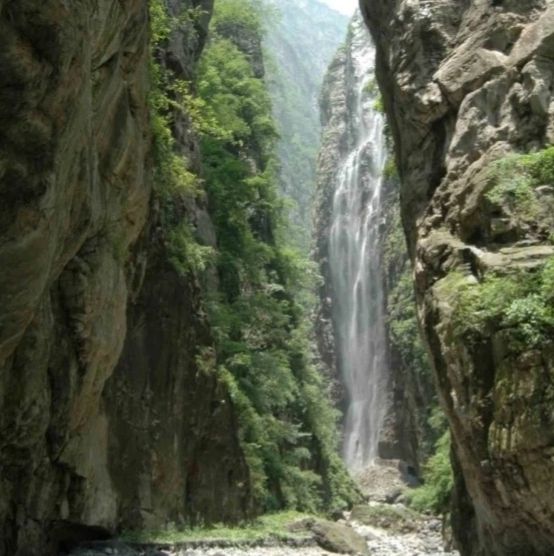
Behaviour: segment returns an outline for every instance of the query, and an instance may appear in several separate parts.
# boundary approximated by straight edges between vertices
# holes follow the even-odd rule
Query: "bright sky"
[[[358,5],[358,0],[323,0],[325,3],[336,10],[341,12],[347,15],[352,15],[355,9]]]

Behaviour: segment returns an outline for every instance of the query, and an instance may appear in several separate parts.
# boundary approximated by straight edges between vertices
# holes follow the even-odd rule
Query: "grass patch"
[[[479,283],[468,281],[463,274],[455,272],[445,278],[441,287],[447,295],[454,307],[454,326],[458,333],[465,335],[473,333],[485,334],[500,327],[510,331],[516,344],[533,347],[550,338],[554,325],[554,258],[550,258],[542,269],[535,272],[519,271],[507,276],[492,274]]]
[[[208,527],[199,527],[184,529],[170,527],[165,530],[157,531],[128,532],[122,535],[122,540],[130,542],[157,543],[182,543],[200,541],[224,541],[236,543],[261,541],[267,539],[273,539],[282,540],[307,538],[308,534],[301,532],[292,532],[289,528],[293,523],[302,519],[313,517],[309,514],[292,511],[264,515],[251,522],[241,524],[234,527],[222,525],[216,525]]]
[[[487,199],[494,205],[508,208],[511,213],[524,220],[535,220],[540,212],[540,206],[533,190],[542,185],[554,185],[554,145],[538,152],[522,155],[510,155],[494,164],[491,173],[493,186],[486,195]]]

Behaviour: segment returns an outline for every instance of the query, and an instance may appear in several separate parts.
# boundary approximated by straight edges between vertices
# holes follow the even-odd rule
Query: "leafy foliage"
[[[436,444],[434,454],[427,462],[423,472],[424,485],[410,492],[410,502],[412,507],[420,511],[430,511],[434,513],[444,513],[448,508],[453,487],[453,473],[450,462],[450,451],[451,441],[449,431],[445,431]]]
[[[491,172],[493,186],[487,194],[488,200],[494,204],[508,207],[512,213],[524,219],[535,219],[539,212],[539,204],[534,192],[535,187],[547,184],[554,185],[554,145],[537,152],[524,155],[510,155],[496,163]]]
[[[345,506],[358,495],[337,455],[337,415],[327,400],[327,387],[314,364],[303,302],[308,299],[314,276],[313,269],[291,248],[283,242],[282,204],[276,192],[276,175],[273,154],[276,136],[269,97],[264,82],[255,75],[249,55],[241,50],[241,38],[234,35],[236,28],[259,33],[260,27],[255,5],[235,0],[220,0],[216,5],[210,40],[200,63],[197,84],[200,100],[196,102],[198,129],[202,134],[202,149],[205,171],[205,186],[218,239],[217,268],[220,288],[210,292],[209,314],[216,341],[219,377],[226,383],[239,414],[241,442],[249,465],[255,498],[263,510],[274,510],[286,507],[308,511]]]
[[[373,109],[378,112],[383,113],[385,112],[383,97],[380,93],[375,100],[373,102]]]
[[[394,156],[389,156],[385,165],[384,170],[384,176],[387,180],[391,180],[398,179],[398,171],[395,160]]]
[[[160,218],[166,233],[169,258],[176,270],[183,275],[202,272],[213,255],[212,247],[201,245],[195,238],[193,229],[185,217],[182,208],[185,198],[199,195],[198,178],[188,167],[188,161],[178,150],[172,131],[176,115],[187,111],[187,101],[192,95],[185,95],[185,87],[182,81],[175,79],[173,74],[159,62],[159,52],[173,31],[181,24],[189,24],[197,15],[195,11],[187,10],[178,18],[172,18],[168,14],[163,0],[151,0],[150,5],[151,46],[150,71],[153,84],[149,99],[153,140],[154,174],[155,194],[159,200],[161,212]]]
[[[389,297],[389,326],[391,339],[405,361],[410,363],[411,368],[419,375],[429,375],[430,371],[427,353],[422,345],[417,318],[415,301],[413,291],[413,282],[411,270],[407,269],[401,276]]]
[[[289,223],[287,227],[289,241],[307,253],[311,250],[311,216],[312,198],[315,193],[316,165],[321,133],[320,117],[317,100],[321,90],[325,73],[344,37],[347,26],[347,17],[337,13],[323,3],[292,0],[263,0],[263,21],[267,31],[264,41],[264,48],[271,54],[264,59],[266,78],[273,103],[273,110],[280,138],[277,145],[280,191],[288,197],[285,210]]]
[[[374,96],[378,97],[380,94],[379,88],[376,79],[372,76],[367,82],[364,88],[364,92],[368,95],[370,96]]]
[[[442,287],[449,295],[454,307],[454,325],[459,332],[471,336],[472,332],[483,333],[490,329],[504,328],[512,334],[515,345],[537,346],[550,337],[554,327],[554,309],[552,293],[552,286],[554,271],[554,260],[550,259],[541,270],[535,272],[521,271],[505,276],[495,274],[487,275],[481,283],[471,282],[461,273],[453,273],[444,279]]]
[[[182,221],[173,227],[168,231],[168,249],[169,259],[179,274],[185,276],[190,273],[201,272],[205,270],[214,257],[214,251],[211,247],[202,245],[196,241],[190,226],[186,221]]]
[[[218,0],[214,13],[212,23],[212,27],[215,33],[226,34],[231,28],[235,31],[239,30],[250,32],[259,36],[262,32],[261,5],[255,0]]]

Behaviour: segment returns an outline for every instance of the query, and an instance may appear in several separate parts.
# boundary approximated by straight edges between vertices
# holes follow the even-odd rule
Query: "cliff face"
[[[382,277],[385,290],[387,350],[390,373],[388,383],[388,406],[380,441],[380,457],[387,459],[400,459],[410,464],[418,474],[422,471],[422,465],[429,456],[439,431],[431,425],[432,417],[439,408],[428,354],[421,340],[417,318],[415,300],[412,283],[413,270],[408,254],[400,216],[399,183],[396,174],[385,177],[380,243],[383,247]],[[392,168],[390,155],[388,169]]]
[[[332,294],[329,259],[329,232],[332,222],[332,206],[336,171],[342,155],[347,151],[346,130],[348,114],[348,98],[346,73],[348,69],[347,61],[348,55],[345,48],[340,48],[330,66],[326,74],[322,90],[321,103],[322,139],[317,164],[317,177],[314,222],[314,230],[315,244],[314,257],[319,266],[323,280],[319,290],[319,297],[315,322],[315,335],[318,347],[318,353],[321,358],[327,373],[334,380],[333,396],[335,402],[344,405],[344,396],[336,372],[338,366],[335,345],[335,339],[332,316]]]
[[[199,354],[209,357],[211,343],[198,298],[198,287],[192,278],[182,278],[169,266],[163,234],[158,225],[159,203],[151,194],[148,8],[146,0],[119,1],[105,0],[71,9],[65,2],[0,2],[2,88],[0,94],[1,129],[0,252],[0,555],[47,554],[71,539],[102,534],[99,529],[87,531],[87,525],[106,527],[153,525],[203,515],[212,520],[245,515],[248,494],[235,485],[248,481],[229,399],[214,377],[200,371]],[[188,76],[201,50],[208,16],[197,23],[193,41],[187,31],[171,36],[165,62],[178,75]],[[202,206],[182,200],[183,211],[209,239],[211,226]],[[185,117],[175,128],[178,147],[188,156],[196,147]],[[194,2],[184,8],[200,6],[209,13],[211,2]],[[170,2],[167,6],[174,11],[184,7]]]
[[[413,295],[408,282],[411,271],[398,208],[398,180],[394,175],[393,165],[389,163],[380,193],[381,199],[377,213],[373,217],[377,223],[379,252],[370,255],[380,261],[378,274],[372,277],[380,283],[372,285],[372,297],[378,290],[382,290],[382,310],[388,317],[384,327],[385,354],[382,364],[388,371],[380,392],[380,398],[384,404],[384,416],[379,437],[378,456],[388,459],[400,459],[417,468],[425,456],[430,438],[427,422],[431,410],[434,405],[430,372],[426,356],[419,342]],[[335,223],[334,206],[337,189],[341,186],[341,176],[349,155],[358,140],[360,123],[356,107],[357,90],[367,81],[362,94],[364,111],[373,110],[378,102],[372,76],[358,76],[356,59],[365,56],[370,41],[359,14],[352,22],[345,45],[337,53],[327,72],[322,90],[321,103],[323,133],[318,165],[315,218],[316,259],[324,279],[319,292],[318,315],[316,319],[316,336],[320,356],[335,384],[334,395],[339,406],[346,411],[348,402],[338,349],[340,334],[336,306],[343,302],[333,284],[333,275],[345,275],[347,269],[332,269],[330,238]],[[370,180],[377,162],[376,144],[373,140],[362,151],[357,161],[360,179],[356,186],[360,191],[362,207],[353,207],[349,219],[356,219],[374,194]]]
[[[175,193],[167,198],[158,192],[154,195],[148,222],[135,251],[143,253],[144,265],[139,276],[134,277],[135,290],[131,292],[127,310],[127,332],[121,358],[104,392],[103,402],[110,426],[108,442],[110,475],[117,505],[117,523],[120,528],[154,528],[165,523],[238,521],[250,512],[249,472],[237,436],[238,425],[227,389],[217,378],[215,346],[205,307],[205,290],[195,272],[179,273],[172,262],[171,229],[166,219],[188,222],[200,244],[216,247],[216,235],[204,196]],[[213,3],[209,0],[193,2],[172,1],[165,3],[169,17],[185,19],[158,49],[158,63],[168,74],[169,82],[193,79],[197,60],[204,46]],[[202,163],[198,138],[187,114],[177,110],[171,116],[175,149],[196,175],[202,175]],[[202,14],[199,18],[182,18],[194,10]],[[90,445],[94,439],[84,439],[83,447]],[[109,492],[105,485],[98,485],[103,493]]]
[[[550,555],[554,543],[552,483],[552,381],[553,355],[551,310],[553,297],[547,288],[554,252],[551,241],[552,173],[548,171],[551,152],[540,150],[553,142],[552,78],[554,51],[552,35],[554,10],[544,1],[448,1],[440,2],[363,0],[363,11],[378,48],[377,74],[396,144],[397,160],[402,181],[401,198],[403,220],[414,265],[419,315],[432,356],[439,392],[452,429],[454,463],[457,477],[453,513],[455,533],[463,555]]]

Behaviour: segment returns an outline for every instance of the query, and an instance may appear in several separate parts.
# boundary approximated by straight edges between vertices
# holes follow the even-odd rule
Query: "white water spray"
[[[361,17],[358,13],[354,18],[351,57],[353,80],[355,89],[351,112],[353,120],[349,140],[350,150],[345,157],[337,175],[337,188],[334,196],[332,224],[330,236],[330,263],[333,292],[333,315],[336,334],[339,366],[348,397],[344,426],[343,458],[350,469],[358,470],[368,465],[378,454],[379,436],[385,414],[387,368],[384,301],[381,267],[380,227],[383,174],[386,161],[385,121],[382,113],[374,106],[378,93],[373,90],[375,49]]]

